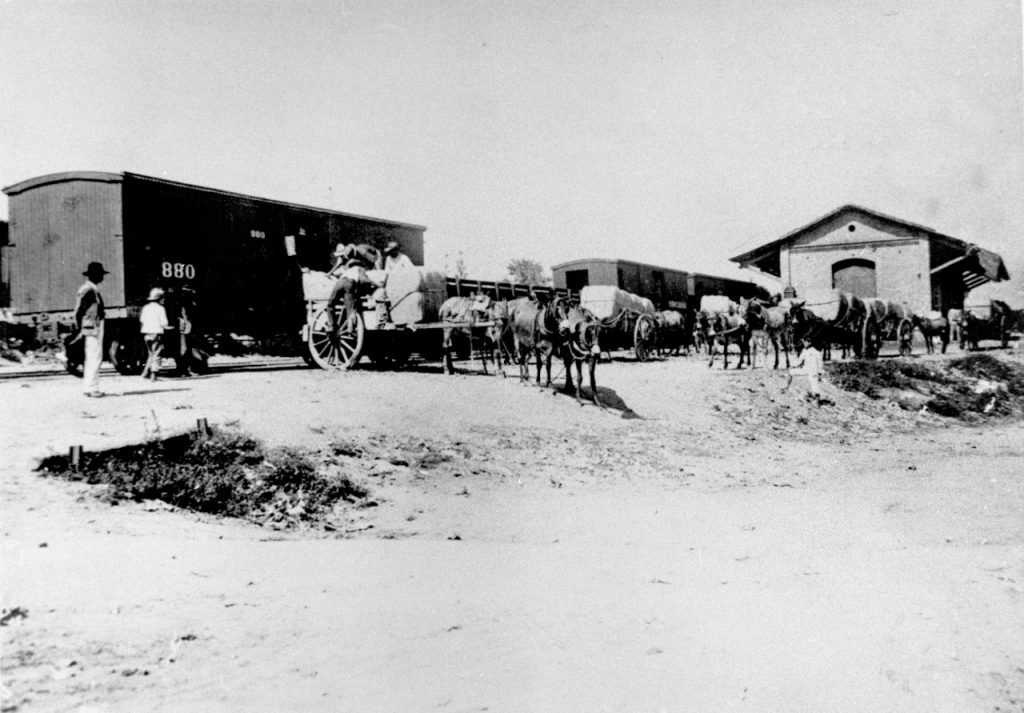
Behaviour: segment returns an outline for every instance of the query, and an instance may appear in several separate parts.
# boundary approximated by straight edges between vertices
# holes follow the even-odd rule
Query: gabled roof
[[[946,235],[926,226],[890,216],[873,210],[852,204],[846,204],[775,240],[729,259],[743,267],[780,277],[779,253],[781,248],[813,230],[845,213],[857,213],[869,216],[896,226],[924,233],[928,239],[939,242],[963,256],[957,260],[957,267],[964,271],[965,284],[969,289],[985,282],[1009,279],[1008,271],[999,255],[954,237]],[[933,269],[933,274],[953,265],[949,264]]]

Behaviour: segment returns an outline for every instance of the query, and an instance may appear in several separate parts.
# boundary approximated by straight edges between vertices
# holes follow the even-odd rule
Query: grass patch
[[[287,527],[318,520],[340,501],[356,502],[367,495],[366,490],[353,482],[339,470],[317,460],[309,453],[291,448],[268,449],[257,439],[235,430],[214,429],[212,435],[187,434],[153,442],[84,455],[79,470],[72,469],[68,456],[51,456],[42,461],[38,469],[47,475],[107,486],[105,498],[114,503],[123,500],[159,500],[184,509],[245,519]]]

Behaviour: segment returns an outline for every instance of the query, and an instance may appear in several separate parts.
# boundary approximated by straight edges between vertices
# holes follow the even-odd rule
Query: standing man
[[[84,340],[83,390],[87,397],[102,397],[103,393],[99,390],[98,379],[104,340],[103,330],[105,317],[103,300],[98,287],[108,273],[100,262],[90,262],[84,274],[87,278],[85,282],[77,291],[76,298],[75,323],[80,335]]]
[[[169,329],[169,324],[166,312],[162,302],[165,291],[155,286],[150,292],[147,303],[142,309],[140,315],[140,330],[147,348],[148,356],[147,361],[142,373],[143,378],[148,378],[153,381],[157,380],[157,375],[161,367],[161,355],[163,347],[163,337],[165,330]]]
[[[385,256],[384,265],[385,272],[389,273],[396,269],[410,267],[414,266],[410,258],[401,251],[399,243],[395,241],[391,241],[387,245],[384,251]]]

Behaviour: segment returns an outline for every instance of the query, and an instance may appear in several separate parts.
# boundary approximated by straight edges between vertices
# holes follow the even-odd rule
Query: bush
[[[193,434],[86,455],[78,470],[73,470],[67,456],[55,456],[44,459],[38,468],[46,474],[108,486],[108,497],[114,501],[159,499],[180,508],[227,516],[295,524],[303,520],[313,520],[333,507],[340,500],[350,501],[365,497],[366,491],[339,472],[326,473],[308,453],[289,448],[267,449],[258,440],[237,431],[216,429],[210,437]]]

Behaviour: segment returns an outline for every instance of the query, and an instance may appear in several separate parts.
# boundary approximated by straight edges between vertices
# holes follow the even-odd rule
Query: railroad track
[[[256,357],[237,360],[229,363],[210,363],[210,374],[237,372],[286,370],[300,368],[305,369],[309,368],[302,358],[263,358]],[[0,369],[0,381],[32,380],[66,378],[73,378],[66,370],[51,365],[45,368],[31,369],[22,369],[10,372]],[[111,366],[104,365],[101,369],[101,375],[119,376],[118,372]]]

